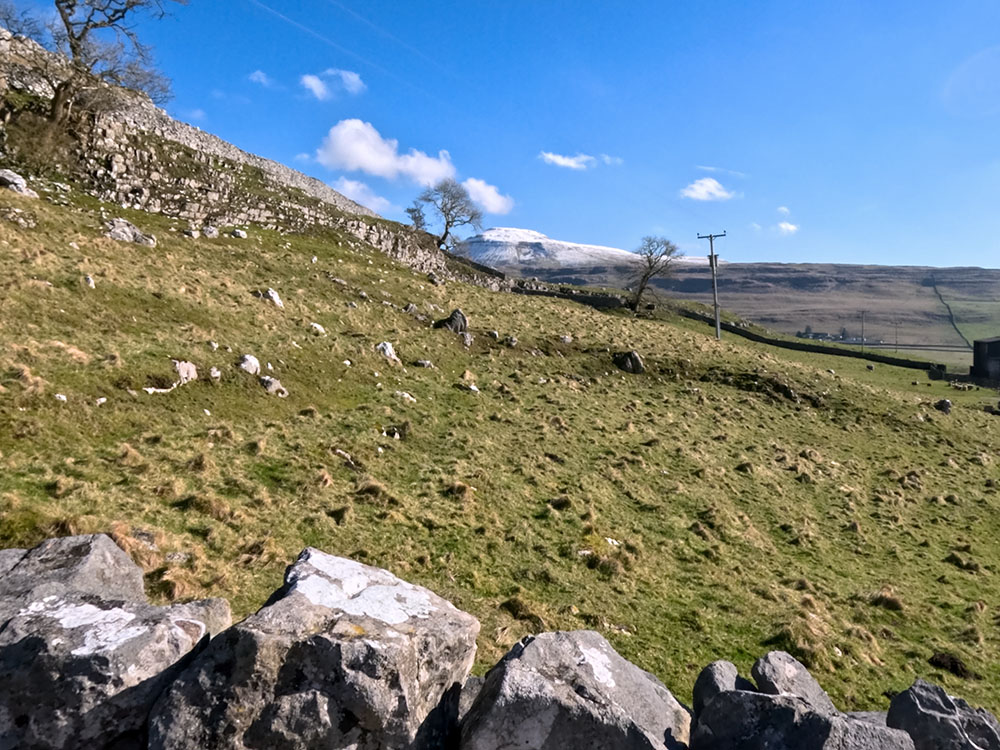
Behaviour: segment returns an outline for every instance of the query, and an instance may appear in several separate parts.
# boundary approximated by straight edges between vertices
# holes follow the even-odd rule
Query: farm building
[[[971,373],[972,377],[982,378],[1000,382],[1000,336],[974,341],[974,359]]]

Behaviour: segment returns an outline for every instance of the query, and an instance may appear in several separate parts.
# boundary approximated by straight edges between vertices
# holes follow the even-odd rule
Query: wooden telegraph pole
[[[698,235],[698,239],[708,239],[710,244],[710,253],[708,257],[711,269],[716,332],[716,339],[721,341],[721,325],[717,281],[717,265],[718,257],[714,252],[714,239],[727,236],[724,230],[721,234]]]

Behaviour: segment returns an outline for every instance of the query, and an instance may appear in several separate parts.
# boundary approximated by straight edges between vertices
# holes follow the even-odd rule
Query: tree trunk
[[[63,125],[67,119],[69,108],[73,98],[73,83],[72,79],[66,79],[58,84],[55,88],[53,97],[50,104],[48,119],[51,124],[59,126]]]

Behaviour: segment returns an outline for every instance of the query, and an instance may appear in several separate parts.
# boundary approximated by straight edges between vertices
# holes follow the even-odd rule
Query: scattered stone
[[[27,186],[27,182],[22,176],[11,170],[7,169],[0,169],[0,186],[30,198],[38,198],[39,194]]]
[[[414,314],[418,312],[418,308],[415,304],[411,302],[404,307],[402,311],[408,314]]]
[[[284,585],[263,608],[217,638],[170,687],[154,708],[150,718],[149,748],[159,750],[211,747],[272,748],[410,748],[423,750],[444,747],[457,719],[459,693],[474,660],[479,622],[430,591],[403,581],[385,571],[308,548],[286,572]]]
[[[429,360],[416,360],[413,364],[414,366],[424,368],[432,368],[434,367],[433,363]]]
[[[398,390],[394,394],[397,398],[401,398],[404,402],[411,403],[416,403],[417,399],[407,392]]]
[[[488,335],[495,340],[498,341],[500,340],[500,336],[499,332],[495,330],[488,331]]]
[[[179,378],[179,381],[174,385],[183,385],[189,382],[197,380],[198,376],[196,367],[193,363],[186,361],[181,361],[174,359],[172,361]]]
[[[317,323],[313,322],[310,325],[311,330],[320,335],[325,335],[326,333],[325,328],[321,325]]]
[[[686,747],[690,728],[690,714],[658,679],[623,659],[600,634],[591,631],[545,633],[524,638],[490,671],[462,725],[462,750],[495,750],[499,748],[533,748],[537,750],[557,750],[563,748],[644,748],[662,750]]]
[[[393,345],[389,342],[385,341],[380,343],[376,347],[376,351],[394,364],[401,364],[401,362],[394,350]]]
[[[214,381],[218,382],[221,378],[222,374],[218,367],[211,367],[209,372],[210,378]]]
[[[728,661],[721,660],[712,663],[705,667],[698,676],[693,689],[693,708],[695,717],[700,715],[704,707],[718,694],[735,690],[756,691],[754,685],[747,680],[739,676],[736,666]]]
[[[210,348],[213,352],[217,351],[219,347],[218,343],[214,341],[209,341],[208,344]]]
[[[823,713],[801,697],[788,694],[773,695],[736,690],[720,693],[705,705],[691,734],[690,750],[913,750],[913,742],[905,732],[850,718],[837,712]]]
[[[289,393],[286,388],[284,388],[278,379],[267,376],[260,377],[260,384],[264,387],[268,394],[275,395],[280,398],[284,398],[288,397]]]
[[[434,322],[432,327],[436,329],[445,328],[457,334],[461,334],[467,332],[467,319],[463,312],[459,309],[454,309],[448,317]]]
[[[96,285],[95,281],[92,276],[86,275],[84,278],[84,282],[87,287],[91,289],[95,289]]]
[[[211,226],[204,226],[202,230],[203,236],[208,239],[215,239],[219,237],[219,231],[217,227]]]
[[[559,340],[563,344],[571,344],[574,340],[571,335],[562,335]]]
[[[4,206],[0,208],[0,219],[10,222],[15,224],[23,229],[32,229],[37,227],[37,218],[34,214],[17,207],[11,206]]]
[[[637,374],[643,373],[645,368],[640,355],[634,350],[626,352],[617,352],[612,355],[612,360],[615,366],[628,373]]]
[[[262,297],[272,302],[277,308],[284,309],[284,304],[275,289],[269,287],[265,292],[261,294]]]
[[[243,354],[237,364],[239,368],[252,375],[260,375],[261,371],[261,366],[259,361],[255,356],[248,354]]]
[[[892,699],[887,717],[887,726],[907,732],[912,739],[916,750],[1000,750],[1000,724],[995,717],[986,710],[973,708],[963,700],[947,694],[942,688],[919,679],[908,689],[898,694]]]
[[[349,308],[357,308],[358,306],[355,302],[351,301],[350,301],[345,304]]]
[[[437,286],[443,285],[443,282],[437,276],[433,271],[427,274],[427,279],[432,285]]]
[[[239,229],[233,229],[231,235],[233,238],[242,239],[247,239],[248,236],[246,231]]]
[[[100,406],[107,402],[109,398],[105,397],[99,397],[95,402],[95,406]]]
[[[316,264],[318,261],[318,257],[314,255],[314,256],[311,257],[311,261],[310,261],[312,264]]]
[[[933,405],[935,409],[947,415],[951,413],[952,406],[952,402],[948,399],[941,399]]]
[[[507,347],[512,348],[516,347],[518,343],[518,339],[512,335],[510,335],[505,338],[503,342]]]
[[[470,333],[466,332],[461,334],[464,348],[470,348],[474,341],[474,336]]]
[[[157,243],[155,236],[145,234],[130,222],[122,218],[116,218],[105,224],[106,231],[104,236],[117,241],[129,242],[139,244],[150,247],[156,247]]]
[[[875,366],[872,364],[868,364],[867,363],[866,368],[869,371],[873,371],[875,370]]]
[[[66,395],[60,393],[56,393],[55,395],[54,393],[54,398],[62,402],[67,402],[67,398]]]

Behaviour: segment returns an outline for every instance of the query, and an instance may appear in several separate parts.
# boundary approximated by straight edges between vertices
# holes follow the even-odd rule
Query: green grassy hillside
[[[984,391],[960,393],[913,371],[783,351],[736,340],[713,341],[707,328],[685,320],[635,320],[552,299],[512,296],[451,282],[441,287],[336,234],[285,236],[251,229],[249,239],[185,239],[171,219],[143,214],[123,214],[161,240],[155,249],[102,239],[99,206],[74,194],[66,208],[3,193],[0,209],[21,208],[38,220],[33,229],[0,223],[0,545],[27,546],[57,534],[108,531],[146,569],[149,592],[160,601],[215,595],[229,597],[238,616],[252,612],[280,582],[284,567],[307,544],[380,566],[445,596],[483,621],[477,670],[489,668],[521,635],[542,629],[597,628],[624,654],[686,698],[699,668],[715,658],[732,658],[744,671],[765,649],[783,647],[807,662],[845,710],[885,706],[884,692],[901,690],[920,674],[994,710],[1000,707],[1000,496],[1000,419],[982,411],[998,394]],[[474,345],[401,311],[410,302],[433,319],[459,306],[469,317]],[[291,393],[287,399],[273,397],[234,363],[244,352],[257,356]],[[144,393],[173,380],[172,358],[192,360],[204,378],[167,393]],[[640,350],[649,372],[627,376],[611,367],[609,350]],[[958,655],[979,678],[962,679],[927,664],[936,651]],[[404,364],[394,366],[374,350],[381,341],[391,341]],[[270,286],[280,293],[284,310],[252,294]],[[944,396],[957,402],[949,417],[930,406]],[[518,337],[513,349],[487,335],[490,330]],[[206,377],[213,365],[223,373],[217,384]]]

